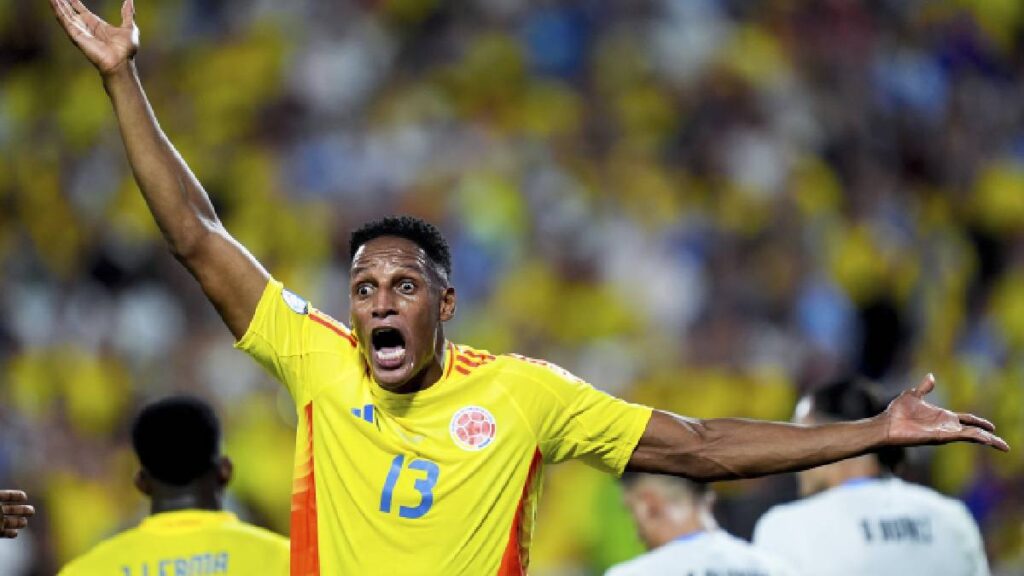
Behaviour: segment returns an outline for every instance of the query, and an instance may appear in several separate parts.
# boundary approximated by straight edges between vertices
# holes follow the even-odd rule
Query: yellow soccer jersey
[[[286,538],[266,530],[240,522],[233,514],[226,512],[187,510],[161,513],[147,517],[139,526],[119,534],[103,542],[62,569],[58,576],[206,576],[219,575],[246,576],[258,574],[271,576],[288,574],[289,544]]]
[[[526,573],[542,465],[579,457],[606,471],[621,474],[649,420],[651,409],[627,403],[597,390],[554,365],[517,356],[498,356],[448,342],[443,377],[430,388],[414,394],[392,394],[371,381],[354,334],[272,280],[266,289],[248,329],[237,346],[253,356],[292,392],[299,416],[292,509],[292,576],[362,574],[471,576]]]

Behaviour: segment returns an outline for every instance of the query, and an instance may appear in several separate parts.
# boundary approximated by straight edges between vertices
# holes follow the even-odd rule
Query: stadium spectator
[[[650,551],[639,557],[612,567],[605,576],[645,576],[649,575],[680,576],[742,575],[747,576],[792,576],[794,572],[771,554],[754,548],[747,542],[733,536],[718,527],[712,513],[714,494],[707,485],[680,478],[660,475],[626,473],[622,478],[626,503],[631,512],[642,540]]]
[[[132,0],[123,2],[119,27],[107,24],[77,0],[51,0],[55,15],[69,37],[99,72],[114,108],[136,181],[171,251],[195,277],[239,344],[291,391],[299,416],[291,540],[292,574],[377,572],[396,565],[420,574],[526,573],[541,465],[576,458],[615,474],[627,469],[676,475],[705,481],[749,477],[800,469],[854,456],[882,446],[969,441],[1008,450],[986,420],[937,408],[922,399],[935,385],[931,376],[896,399],[882,415],[861,422],[802,426],[734,419],[688,419],[614,399],[549,363],[516,356],[498,356],[447,341],[443,325],[455,316],[456,299],[449,246],[437,229],[422,220],[407,217],[376,220],[356,230],[350,239],[350,328],[324,315],[269,275],[263,266],[225,230],[207,193],[158,125],[133,62],[139,43]]]
[[[804,499],[794,503],[777,506],[762,517],[755,530],[754,545],[783,558],[803,573],[825,576],[851,576],[869,574],[880,576],[987,576],[989,572],[983,543],[977,526],[964,504],[925,487],[905,482],[894,476],[893,471],[903,458],[901,449],[888,449],[808,470],[799,473],[800,492]],[[885,408],[867,386],[847,380],[840,380],[804,397],[797,408],[795,422],[807,425],[858,420],[874,417]]]
[[[132,428],[132,443],[140,465],[135,481],[136,487],[151,500],[151,515],[138,526],[110,538],[64,567],[61,576],[87,576],[99,574],[120,574],[127,576],[166,574],[288,575],[288,539],[271,532],[240,522],[234,514],[223,510],[224,490],[232,478],[233,466],[229,458],[221,453],[220,423],[210,406],[195,397],[175,396],[147,405],[139,414]]]

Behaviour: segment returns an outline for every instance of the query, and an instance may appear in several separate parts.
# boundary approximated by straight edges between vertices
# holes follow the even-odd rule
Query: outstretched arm
[[[660,411],[655,411],[628,465],[627,470],[671,474],[702,481],[712,481],[745,478],[810,468],[863,454],[884,446],[894,445],[907,446],[965,441],[987,445],[1005,451],[1009,450],[1008,444],[993,434],[994,426],[984,419],[968,414],[958,414],[931,405],[924,401],[924,396],[934,388],[934,379],[930,374],[918,387],[902,393],[878,416],[864,420],[812,426],[738,419],[691,419]]]
[[[247,328],[269,276],[260,264],[223,227],[205,191],[160,127],[144,92],[134,65],[134,57],[139,45],[139,34],[134,22],[134,0],[125,0],[121,12],[121,26],[112,26],[93,14],[78,0],[51,0],[51,5],[58,20],[72,41],[98,70],[113,105],[129,161],[138,185],[172,253],[184,264],[196,279],[236,338],[240,338]]]
[[[28,500],[25,492],[14,490],[0,490],[0,538],[16,538],[19,530],[25,528],[28,523],[28,518],[34,515],[35,511],[33,506],[26,504]]]

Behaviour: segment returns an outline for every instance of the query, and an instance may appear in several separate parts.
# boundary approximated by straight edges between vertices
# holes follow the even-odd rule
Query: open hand
[[[34,507],[24,503],[29,500],[24,492],[15,490],[0,490],[0,538],[16,538],[19,530],[25,528],[28,523],[28,518],[35,514]]]
[[[1009,451],[1009,446],[1004,440],[993,433],[995,429],[994,425],[985,419],[969,414],[952,412],[927,403],[924,398],[935,386],[935,379],[930,373],[917,387],[902,393],[890,403],[883,416],[888,419],[887,438],[890,444],[904,446],[927,444],[942,444],[960,441],[966,441],[987,445],[1002,451]]]
[[[73,42],[103,75],[110,74],[125,66],[136,53],[139,46],[139,32],[134,22],[134,7],[133,0],[125,0],[121,9],[122,22],[119,27],[112,26],[88,10],[80,0],[50,0],[51,5],[57,19]]]

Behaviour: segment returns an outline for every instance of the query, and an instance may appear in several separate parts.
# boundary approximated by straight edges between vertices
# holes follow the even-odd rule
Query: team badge
[[[287,289],[282,289],[282,297],[287,306],[292,310],[298,314],[307,314],[309,306],[307,301],[301,297]]]
[[[457,445],[464,450],[477,451],[486,447],[494,440],[496,432],[496,423],[494,417],[484,408],[477,406],[468,406],[457,411],[453,416],[450,423],[450,435]]]

